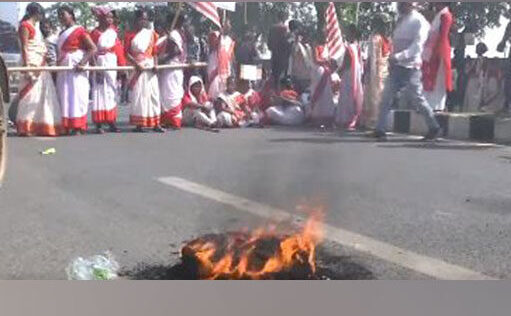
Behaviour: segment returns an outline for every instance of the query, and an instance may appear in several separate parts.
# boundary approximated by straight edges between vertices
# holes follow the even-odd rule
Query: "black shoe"
[[[109,132],[114,133],[119,133],[120,131],[120,130],[117,126],[113,125],[109,127]]]
[[[153,131],[159,133],[164,133],[167,131],[160,126],[158,126],[154,128]]]
[[[373,138],[380,142],[386,142],[387,140],[387,136],[385,132],[379,131],[375,131],[368,134],[367,135],[368,137]]]
[[[441,135],[442,129],[438,127],[438,128],[431,129],[423,138],[422,141],[433,141],[435,140]]]
[[[137,127],[133,129],[133,132],[136,133],[144,133],[144,129],[143,131],[142,127]]]
[[[101,128],[97,128],[95,132],[97,133],[95,134],[104,134],[104,130]]]

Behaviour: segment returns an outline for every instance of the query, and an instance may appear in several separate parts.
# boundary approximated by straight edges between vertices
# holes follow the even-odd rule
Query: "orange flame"
[[[305,224],[301,232],[290,236],[278,236],[273,229],[259,229],[249,233],[235,233],[226,235],[227,240],[219,241],[206,238],[200,238],[189,243],[182,249],[182,256],[194,259],[198,266],[199,278],[208,280],[225,279],[247,279],[256,280],[270,278],[274,274],[288,271],[297,266],[307,267],[313,275],[316,271],[315,258],[316,247],[323,237],[321,226],[323,216],[318,213],[312,215]]]

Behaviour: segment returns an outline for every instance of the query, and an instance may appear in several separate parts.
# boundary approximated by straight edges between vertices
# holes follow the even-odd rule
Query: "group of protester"
[[[44,10],[38,3],[30,3],[19,29],[24,66],[35,67],[53,62],[59,66],[72,66],[75,71],[60,71],[54,76],[49,72],[31,72],[22,77],[17,115],[15,124],[19,135],[57,136],[83,134],[87,129],[89,107],[97,133],[103,133],[103,126],[108,126],[111,132],[118,132],[117,117],[120,89],[118,83],[122,77],[129,93],[130,121],[136,133],[150,127],[157,132],[189,126],[211,130],[272,124],[285,125],[299,125],[308,123],[345,129],[370,128],[375,130],[374,137],[384,140],[389,112],[396,96],[406,87],[410,99],[425,116],[430,130],[426,138],[433,139],[441,132],[433,113],[445,109],[446,95],[452,88],[449,30],[453,20],[448,3],[434,3],[436,17],[429,23],[417,9],[416,4],[399,2],[399,17],[392,39],[387,36],[388,19],[382,14],[374,18],[368,56],[363,55],[360,44],[361,34],[354,24],[343,29],[342,57],[333,59],[328,49],[332,34],[325,31],[312,42],[298,21],[288,21],[288,13],[279,14],[279,22],[271,28],[268,38],[268,46],[272,53],[271,73],[257,86],[240,76],[240,65],[256,64],[257,53],[254,30],[248,29],[239,43],[232,38],[230,22],[225,20],[221,29],[211,32],[208,37],[207,70],[203,73],[197,69],[157,69],[156,65],[179,65],[200,59],[200,40],[193,35],[193,27],[183,15],[169,14],[166,26],[155,31],[151,28],[148,13],[141,9],[136,10],[133,30],[126,31],[123,40],[119,36],[115,12],[106,6],[96,6],[92,10],[99,24],[92,32],[77,24],[73,10],[65,5],[58,8],[58,17],[63,29],[60,35],[52,37],[44,18]],[[83,69],[88,65],[108,67],[131,65],[136,69],[127,73],[112,70],[88,72]]]

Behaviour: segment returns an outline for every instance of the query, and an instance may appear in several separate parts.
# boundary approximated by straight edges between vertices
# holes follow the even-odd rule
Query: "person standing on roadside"
[[[505,83],[505,101],[501,112],[505,112],[509,113],[509,105],[511,101],[511,48],[510,53],[508,57],[508,64],[506,68]],[[497,48],[498,52],[504,52],[506,45],[511,37],[511,21],[507,26],[503,37]]]
[[[436,14],[432,22],[428,40],[427,40],[423,56],[424,61],[422,70],[423,72],[423,80],[425,95],[429,103],[435,112],[442,112],[446,110],[447,94],[453,90],[451,62],[451,52],[450,33],[453,22],[453,16],[450,10],[448,2],[435,2],[434,6]]]
[[[375,132],[369,135],[381,141],[386,141],[386,130],[393,100],[398,93],[406,87],[409,91],[410,99],[424,117],[429,130],[423,140],[433,140],[437,138],[440,133],[441,129],[435,117],[432,109],[428,103],[423,93],[422,74],[422,54],[430,29],[428,21],[416,10],[417,2],[410,3],[400,2],[398,4],[399,17],[396,28],[393,35],[393,52],[390,58],[390,69],[389,76],[386,81],[380,108],[381,108],[378,122]]]
[[[278,13],[278,23],[272,26],[269,33],[268,42],[268,47],[272,54],[271,59],[272,75],[274,87],[278,90],[278,86],[281,80],[282,75],[286,75],[287,74],[291,52],[292,43],[291,42],[291,35],[288,26],[286,22],[289,18],[289,14],[286,10]]]

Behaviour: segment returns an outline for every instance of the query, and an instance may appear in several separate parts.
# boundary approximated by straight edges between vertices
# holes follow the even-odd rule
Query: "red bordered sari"
[[[16,126],[18,134],[22,136],[57,136],[63,132],[61,122],[61,112],[57,93],[50,73],[46,72],[41,72],[37,74],[29,73],[21,78],[20,87],[18,110],[16,118]],[[24,57],[26,64],[31,67],[44,66],[47,52],[44,40],[38,26],[34,26],[27,21],[23,21],[20,26],[20,34],[23,29],[28,30],[29,36],[26,49],[27,53]]]

